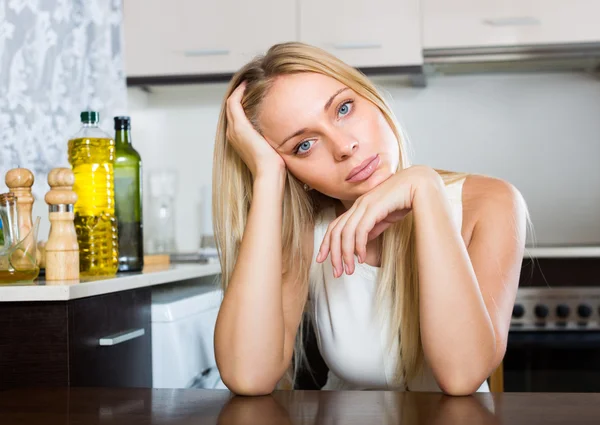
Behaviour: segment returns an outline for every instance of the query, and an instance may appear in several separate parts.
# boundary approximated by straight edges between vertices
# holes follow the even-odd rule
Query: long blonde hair
[[[259,132],[258,117],[260,105],[278,76],[304,72],[314,72],[334,78],[377,106],[383,114],[397,138],[400,147],[399,170],[411,165],[406,153],[405,139],[390,107],[367,77],[357,70],[321,49],[301,43],[292,42],[274,45],[264,56],[257,57],[234,75],[228,87],[220,112],[215,144],[213,168],[213,214],[214,232],[222,270],[222,287],[226,289],[236,262],[252,199],[253,180],[249,170],[227,140],[226,100],[243,81],[247,81],[247,87],[242,102],[243,108],[249,120]],[[409,382],[420,372],[424,359],[420,333],[419,306],[419,289],[413,221],[411,213],[401,221],[391,226],[383,233],[381,262],[377,298],[379,305],[391,302],[392,312],[390,320],[391,330],[398,337],[402,359],[396,372],[397,378]],[[335,201],[315,191],[305,192],[302,184],[288,171],[284,195],[282,237],[284,278],[291,273],[297,284],[307,285],[311,260],[303,248],[303,235],[312,229],[318,212]],[[465,174],[437,171],[447,184],[462,178]],[[302,332],[299,332],[295,351],[296,367],[303,357],[302,344]]]

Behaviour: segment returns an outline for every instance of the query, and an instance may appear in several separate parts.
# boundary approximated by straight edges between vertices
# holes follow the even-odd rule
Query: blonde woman
[[[219,120],[214,157],[213,192],[214,229],[220,256],[224,297],[215,328],[215,355],[222,379],[229,389],[240,395],[264,395],[273,391],[293,365],[297,370],[302,360],[301,321],[310,316],[315,328],[320,353],[330,369],[325,389],[384,389],[443,392],[458,396],[488,390],[486,380],[503,359],[525,242],[527,211],[519,192],[507,182],[487,177],[438,171],[426,166],[412,166],[407,158],[402,133],[388,105],[367,77],[320,49],[299,43],[275,44],[265,55],[250,62],[231,79]]]

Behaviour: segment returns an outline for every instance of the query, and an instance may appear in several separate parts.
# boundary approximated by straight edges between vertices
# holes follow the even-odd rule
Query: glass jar
[[[15,196],[11,193],[0,194],[0,218],[2,225],[4,244],[0,250],[0,284],[7,284],[25,282],[30,282],[36,279],[39,274],[39,267],[37,261],[37,236],[40,220],[39,216],[35,221],[32,228],[27,235],[19,235],[18,219]]]

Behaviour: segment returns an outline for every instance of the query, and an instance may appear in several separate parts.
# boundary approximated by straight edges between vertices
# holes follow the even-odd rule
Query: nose
[[[337,161],[343,161],[349,158],[357,151],[359,146],[358,142],[355,138],[351,137],[347,137],[342,136],[337,138],[339,139],[333,141],[334,149],[334,156]]]

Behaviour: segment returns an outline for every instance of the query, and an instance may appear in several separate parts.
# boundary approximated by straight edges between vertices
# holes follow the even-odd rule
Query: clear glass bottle
[[[36,219],[30,231],[25,235],[19,234],[18,215],[16,197],[11,193],[0,194],[0,220],[2,223],[2,228],[4,240],[4,244],[0,249],[0,284],[8,284],[20,282],[30,282],[36,279],[39,273],[39,268],[36,260],[37,246],[37,235],[40,219]]]
[[[115,197],[115,207],[118,227],[119,243],[119,271],[141,271],[143,267],[143,222],[142,199],[142,161],[140,155],[132,146],[131,133],[131,117],[123,116],[114,117],[115,141],[116,155],[114,167]]]
[[[114,275],[118,268],[118,234],[114,200],[114,174],[115,144],[112,138],[99,128],[99,114],[94,111],[83,111],[81,115],[82,128],[68,141],[68,155],[75,177],[75,182],[73,189],[79,197],[74,207],[75,216],[74,221],[77,234],[80,252],[80,276],[109,275]]]
[[[149,189],[150,193],[149,218],[150,229],[147,233],[146,242],[146,249],[149,254],[172,254],[177,251],[175,239],[175,195],[177,188],[177,174],[174,170],[164,169],[162,170],[156,170],[149,173]]]
[[[19,232],[17,212],[16,197],[11,193],[2,193],[0,196],[0,220],[3,236],[3,241],[2,245],[7,249],[17,243],[19,239]]]

